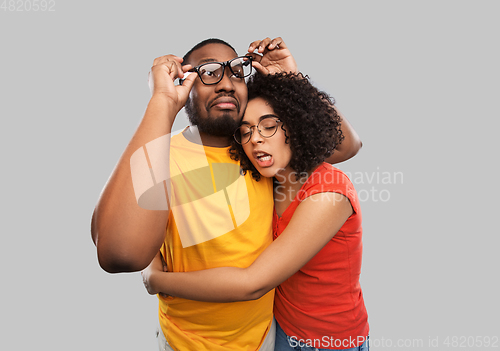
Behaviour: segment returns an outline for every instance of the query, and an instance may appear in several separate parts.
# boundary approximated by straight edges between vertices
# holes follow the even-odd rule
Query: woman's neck
[[[302,186],[308,178],[309,174],[307,173],[298,174],[298,173],[289,167],[288,167],[276,174],[274,178],[274,202],[276,211],[279,216],[281,216],[288,206],[292,203]],[[297,180],[297,175],[299,176]]]

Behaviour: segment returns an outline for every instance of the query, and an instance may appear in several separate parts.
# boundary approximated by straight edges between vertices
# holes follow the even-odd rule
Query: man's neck
[[[201,139],[201,144],[205,146],[222,148],[230,146],[231,141],[230,137],[222,137],[211,135],[206,133],[200,132],[197,128],[189,127],[183,133],[184,137],[191,142],[198,144],[200,144],[200,137]]]

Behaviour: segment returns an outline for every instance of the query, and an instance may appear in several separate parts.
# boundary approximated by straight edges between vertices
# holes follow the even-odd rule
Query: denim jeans
[[[332,348],[317,348],[313,346],[307,346],[304,342],[291,337],[287,336],[278,323],[276,323],[276,330],[275,351],[331,351]],[[332,349],[337,351],[369,351],[369,347],[368,336],[364,343],[358,347],[350,348],[346,349]],[[318,346],[326,346],[335,347],[334,342],[326,338],[323,340],[318,340]],[[328,345],[331,341],[333,345]]]

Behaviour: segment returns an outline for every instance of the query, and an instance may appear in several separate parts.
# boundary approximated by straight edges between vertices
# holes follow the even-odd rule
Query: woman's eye
[[[251,134],[251,129],[247,128],[242,129],[244,128],[240,129],[240,134],[242,137],[247,136]]]
[[[276,125],[276,124],[271,122],[265,121],[267,122],[260,125],[261,129],[267,130],[274,129]]]

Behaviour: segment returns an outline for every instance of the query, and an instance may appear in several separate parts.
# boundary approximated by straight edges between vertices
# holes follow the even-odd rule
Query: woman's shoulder
[[[309,185],[320,184],[326,185],[331,184],[347,184],[352,186],[352,183],[346,173],[339,169],[328,163],[324,162],[317,167],[310,176],[307,182],[311,184]]]
[[[350,179],[344,172],[328,163],[323,163],[316,168],[304,185],[300,194],[300,199],[301,201],[310,196],[319,193],[325,193],[334,192],[343,195],[349,199],[354,208],[355,212],[359,212],[359,200],[354,186]]]

